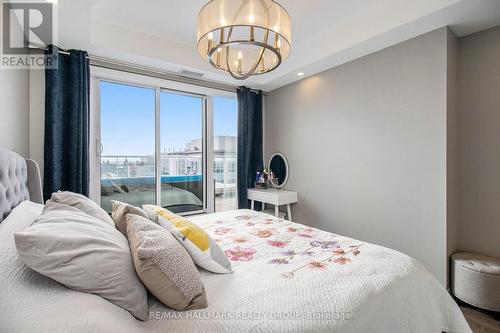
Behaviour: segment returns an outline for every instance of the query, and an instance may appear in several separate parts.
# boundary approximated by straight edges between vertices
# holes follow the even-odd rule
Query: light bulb
[[[253,24],[255,19],[254,20],[254,15],[252,14],[251,13],[248,19],[249,23],[252,24]]]
[[[210,31],[207,35],[208,40],[212,41],[213,39],[213,33],[211,32]]]
[[[238,59],[242,59],[243,57],[243,55],[241,51],[239,51],[238,54]]]

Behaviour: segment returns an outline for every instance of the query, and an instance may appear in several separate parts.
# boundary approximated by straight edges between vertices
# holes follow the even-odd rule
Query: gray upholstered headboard
[[[34,160],[26,160],[16,153],[0,147],[0,223],[7,217],[11,210],[24,200],[30,200],[37,203],[43,203],[42,189],[40,173],[38,165]]]

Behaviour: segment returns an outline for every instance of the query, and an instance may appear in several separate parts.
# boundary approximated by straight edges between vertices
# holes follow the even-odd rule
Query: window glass
[[[116,200],[126,202],[136,206],[155,203],[155,90],[146,88],[101,81],[100,88],[101,143],[102,149],[100,164],[101,186],[101,205],[106,211],[111,212],[111,200]]]
[[[205,96],[163,89],[155,86],[147,87],[102,80],[98,80],[99,103],[100,133],[95,133],[102,145],[100,159],[93,159],[94,170],[100,173],[100,197],[102,208],[111,213],[111,200],[121,201],[137,206],[145,204],[157,204],[177,213],[189,213],[205,211],[214,207],[215,211],[220,211],[237,209],[236,185],[237,181],[237,99],[219,96]],[[213,148],[213,156],[208,156],[205,150],[208,135],[212,136]],[[207,178],[206,161],[213,162],[213,175]],[[204,107],[206,98],[212,101],[212,109]]]
[[[196,96],[184,95],[162,91],[160,104],[161,108],[160,118],[161,148],[161,205],[174,212],[179,213],[202,210],[204,209],[203,156],[203,98]]]
[[[237,105],[237,100],[229,98],[214,96],[213,103],[214,151],[213,159],[214,163],[215,195],[215,212],[221,211],[237,209],[236,183],[237,175]]]

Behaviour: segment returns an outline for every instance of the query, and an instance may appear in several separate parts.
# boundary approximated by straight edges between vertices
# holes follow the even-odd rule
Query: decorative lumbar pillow
[[[112,218],[117,229],[123,234],[127,237],[127,231],[126,227],[127,215],[128,214],[138,215],[145,218],[148,218],[148,216],[143,209],[119,201],[111,200],[112,206]]]
[[[130,252],[129,245],[125,237],[114,227],[73,207],[48,201],[42,214],[30,227],[14,235],[18,254],[27,266],[38,272],[55,280],[69,288],[82,292],[92,293],[100,296],[128,311],[139,320],[146,320],[148,311],[147,293],[135,271]]]
[[[161,207],[150,205],[143,205],[143,208],[146,212],[151,220],[156,222],[174,235],[189,253],[196,264],[201,267],[209,271],[216,273],[231,273],[231,264],[220,247],[215,242],[205,231],[192,222]]]
[[[66,191],[60,191],[58,192],[54,192],[49,200],[50,201],[71,206],[79,209],[89,215],[96,218],[106,222],[111,225],[115,225],[112,219],[107,212],[100,207],[97,203],[91,200],[83,195],[72,192]]]
[[[128,214],[126,226],[132,256],[135,268],[141,280],[151,293],[166,306],[179,311],[205,308],[207,304],[205,290],[200,275],[188,253],[168,231],[147,219],[137,215]]]

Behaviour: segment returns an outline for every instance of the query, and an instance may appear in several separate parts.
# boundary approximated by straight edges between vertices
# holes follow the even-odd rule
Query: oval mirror
[[[285,156],[281,153],[277,152],[272,155],[269,161],[268,168],[270,174],[273,173],[275,178],[271,180],[272,185],[276,188],[283,188],[288,180],[289,172],[289,168],[287,160]]]

